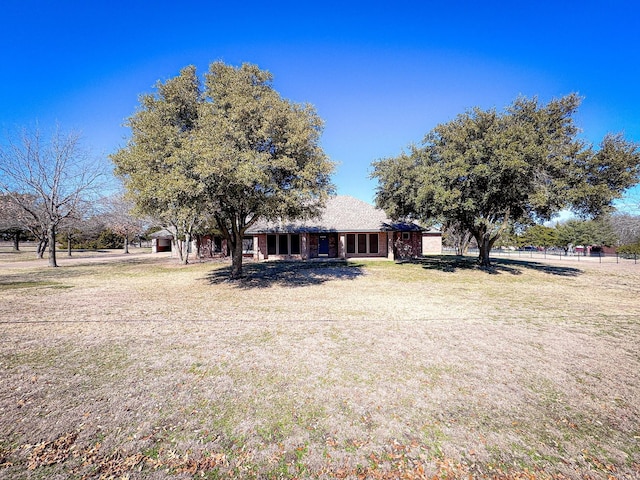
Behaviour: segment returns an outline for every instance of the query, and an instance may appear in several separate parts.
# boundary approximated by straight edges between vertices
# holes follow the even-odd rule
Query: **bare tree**
[[[140,235],[145,229],[145,221],[132,213],[134,209],[134,203],[126,198],[123,194],[118,194],[107,198],[103,200],[104,218],[108,227],[115,233],[123,237],[124,243],[124,253],[128,254],[130,241],[136,235]]]
[[[471,241],[473,237],[470,231],[464,228],[460,222],[449,220],[444,226],[444,232],[448,243],[454,247],[455,247],[456,255],[461,256],[466,255]]]
[[[621,245],[631,244],[640,240],[640,215],[631,215],[627,213],[616,213],[610,217],[610,222],[619,239]]]
[[[4,193],[0,196],[1,200],[0,209],[0,229],[8,233],[14,233],[16,230],[29,232],[37,241],[36,255],[42,259],[48,243],[47,230],[41,221],[44,216],[42,211],[43,207],[34,194],[20,194],[13,192],[12,194]],[[14,238],[14,250],[19,250],[19,232]]]
[[[23,212],[11,199],[7,194],[0,194],[0,232],[6,237],[11,237],[14,251],[20,251],[19,245],[21,237],[28,231],[23,218]]]
[[[57,267],[56,254],[56,238],[57,230],[61,222],[78,211],[84,198],[91,195],[96,187],[99,179],[103,177],[103,172],[81,147],[79,134],[73,133],[64,134],[57,127],[49,138],[43,138],[38,128],[32,131],[24,129],[18,134],[8,136],[6,144],[0,146],[0,192],[4,193],[46,233],[49,255],[49,266]]]

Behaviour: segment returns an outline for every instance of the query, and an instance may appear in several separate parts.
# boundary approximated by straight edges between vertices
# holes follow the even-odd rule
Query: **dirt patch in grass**
[[[29,284],[28,288],[0,289],[0,478],[222,478],[638,478],[640,472],[640,268],[612,265],[556,266],[542,263],[504,262],[491,273],[444,258],[402,265],[385,262],[314,264],[249,264],[244,282],[223,282],[226,263],[201,263],[182,267],[169,260],[66,266],[58,269],[18,268],[2,270],[2,284]],[[46,281],[72,287],[54,290]]]

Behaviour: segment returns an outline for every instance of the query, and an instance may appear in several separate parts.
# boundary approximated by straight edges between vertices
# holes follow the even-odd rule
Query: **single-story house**
[[[290,221],[259,221],[246,230],[243,245],[243,255],[256,261],[271,260],[305,260],[317,258],[386,258],[394,260],[429,254],[440,254],[442,247],[442,233],[437,229],[425,228],[414,222],[395,222],[388,218],[384,211],[353,197],[340,195],[331,197],[320,215],[314,219]],[[228,255],[227,241],[219,236],[207,236],[195,239],[190,251],[199,252],[201,256],[211,256]],[[151,235],[153,239],[152,252],[170,251],[173,235],[166,229]]]
[[[247,230],[245,240],[245,255],[250,255],[256,260],[283,259],[346,258],[380,258],[397,259],[441,252],[442,236],[438,230],[425,228],[414,222],[394,222],[387,217],[384,211],[356,198],[341,195],[330,198],[320,216],[311,220],[289,221],[259,221]]]

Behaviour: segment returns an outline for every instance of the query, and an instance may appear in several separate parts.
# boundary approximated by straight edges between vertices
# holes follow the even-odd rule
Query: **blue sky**
[[[314,104],[326,124],[322,142],[325,152],[339,164],[334,180],[339,192],[372,202],[376,183],[368,179],[372,160],[394,155],[438,125],[473,107],[502,109],[520,95],[539,97],[543,102],[575,91],[585,98],[576,118],[585,139],[597,144],[607,132],[623,132],[627,139],[640,142],[640,4],[634,1],[444,2],[395,1],[245,2],[94,1],[3,0],[0,10],[0,127],[4,130],[37,123],[44,129],[58,122],[64,130],[81,130],[87,147],[104,157],[124,145],[128,130],[121,125],[136,109],[139,94],[152,92],[155,82],[177,75],[181,68],[192,63],[204,74],[210,62],[220,60],[236,65],[249,61],[274,73],[274,86],[285,99]]]

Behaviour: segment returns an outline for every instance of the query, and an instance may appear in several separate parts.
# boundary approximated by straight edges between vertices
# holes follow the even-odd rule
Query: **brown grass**
[[[184,267],[167,258],[142,255],[126,259],[65,262],[59,269],[0,259],[0,478],[600,478],[639,478],[640,470],[640,264],[563,264],[500,260],[492,271],[477,270],[472,262],[437,256],[420,263],[396,264],[389,262],[285,264],[249,264],[244,282],[226,282],[227,262],[197,263]]]

